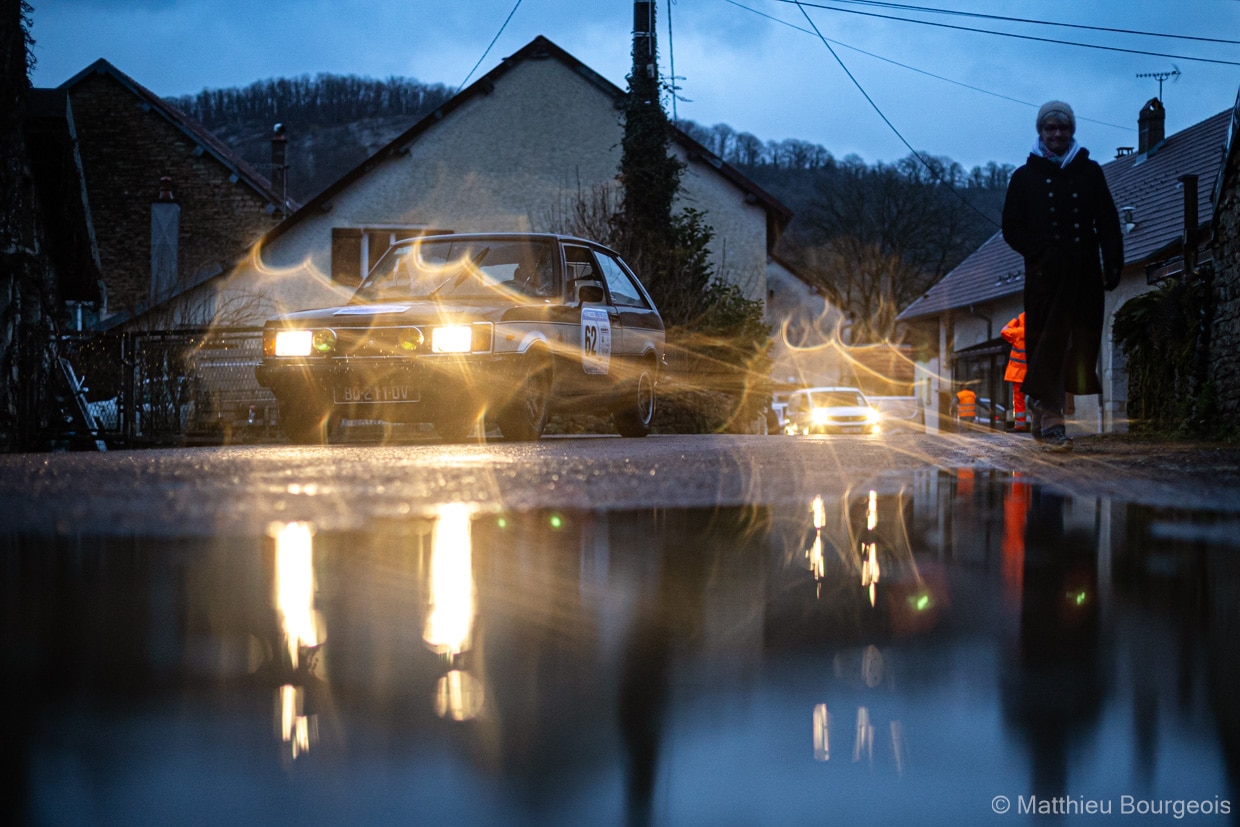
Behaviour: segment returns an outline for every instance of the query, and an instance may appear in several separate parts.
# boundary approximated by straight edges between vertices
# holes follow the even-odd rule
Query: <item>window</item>
[[[392,244],[400,240],[425,235],[441,234],[448,231],[420,228],[332,228],[331,277],[334,282],[348,286],[357,286],[375,265]]]
[[[600,253],[596,256],[615,304],[620,306],[647,307],[647,303],[640,288],[634,281],[631,275],[626,272],[618,261],[609,255]]]

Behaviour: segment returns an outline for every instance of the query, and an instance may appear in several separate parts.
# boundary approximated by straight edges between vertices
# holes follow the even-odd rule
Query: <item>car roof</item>
[[[412,237],[393,242],[392,246],[409,245],[420,242],[447,240],[466,242],[476,240],[537,241],[550,241],[561,243],[577,244],[596,248],[620,255],[614,250],[599,242],[576,236],[563,234],[540,232],[470,232],[468,233],[438,233]]]
[[[820,386],[800,389],[793,393],[816,393],[839,392],[850,392],[864,395],[860,389],[854,387],[840,386]]]

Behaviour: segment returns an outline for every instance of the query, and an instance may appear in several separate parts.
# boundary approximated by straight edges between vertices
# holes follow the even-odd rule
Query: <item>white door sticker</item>
[[[582,343],[582,361],[583,371],[588,374],[608,374],[611,351],[611,332],[608,312],[604,308],[592,307],[583,307],[581,311]]]

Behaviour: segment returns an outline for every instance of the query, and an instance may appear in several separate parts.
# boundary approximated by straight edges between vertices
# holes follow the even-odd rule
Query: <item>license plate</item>
[[[840,426],[840,433],[861,433],[863,429],[862,426]]]
[[[418,402],[420,397],[419,388],[413,385],[401,384],[381,384],[370,386],[349,386],[335,389],[335,401],[342,404]]]

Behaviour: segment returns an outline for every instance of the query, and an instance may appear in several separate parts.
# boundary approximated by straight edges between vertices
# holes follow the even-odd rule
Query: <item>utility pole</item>
[[[627,251],[634,254],[643,249],[660,249],[670,240],[672,207],[679,182],[680,164],[670,153],[672,127],[661,105],[655,29],[655,3],[651,0],[635,0],[631,74],[628,79],[629,89],[624,104],[625,126],[619,177],[624,187],[622,210],[626,234],[633,247]]]

